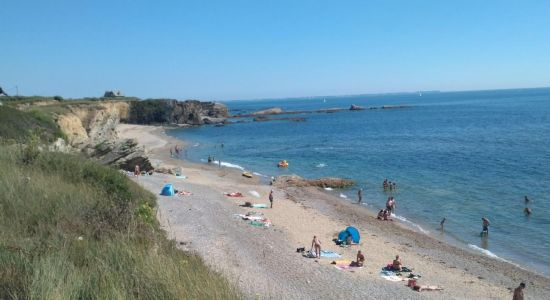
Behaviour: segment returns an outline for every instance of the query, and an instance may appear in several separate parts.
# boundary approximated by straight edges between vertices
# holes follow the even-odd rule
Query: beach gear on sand
[[[336,261],[333,261],[331,264],[335,265],[333,266],[340,270],[346,270],[353,271],[357,269],[364,268],[352,264],[352,261],[346,260],[340,260]]]
[[[352,227],[350,226],[345,229],[338,234],[338,240],[341,241],[345,241],[349,235],[350,236],[351,236],[352,241],[357,244],[360,242],[360,235],[358,230],[354,227]]]
[[[419,292],[424,291],[442,291],[443,289],[443,288],[438,286],[420,285],[416,285],[412,287],[414,290]]]
[[[341,255],[337,253],[332,251],[328,251],[322,250],[320,255],[321,257],[334,258],[338,258],[342,257]]]
[[[257,208],[265,208],[269,207],[265,204],[252,204],[252,206],[250,207]]]
[[[244,172],[243,171],[242,176],[249,178],[251,178],[254,176],[249,172]]]
[[[160,194],[164,196],[173,196],[175,194],[174,189],[172,184],[166,184],[161,191],[161,193]]]

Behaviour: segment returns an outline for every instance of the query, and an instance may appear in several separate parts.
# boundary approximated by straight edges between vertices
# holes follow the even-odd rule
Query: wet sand
[[[165,183],[173,183],[177,189],[189,191],[193,195],[168,197],[158,195],[158,217],[171,238],[175,239],[180,248],[197,253],[211,266],[222,273],[241,290],[245,298],[290,299],[318,298],[325,299],[464,299],[507,299],[512,297],[512,290],[522,281],[527,282],[526,299],[550,299],[550,279],[522,269],[511,264],[446,244],[431,237],[411,230],[398,222],[380,221],[366,208],[340,199],[315,188],[287,188],[267,185],[256,177],[251,179],[243,177],[238,170],[190,162],[169,157],[169,148],[184,142],[166,136],[162,127],[121,124],[118,129],[120,137],[137,139],[146,149],[155,167],[180,168],[188,179],[180,179],[168,174],[158,174],[133,179],[157,195]],[[364,267],[353,271],[342,271],[330,264],[331,258],[311,259],[302,257],[295,249],[299,247],[310,248],[313,234],[321,239],[323,249],[340,253],[343,257],[338,259],[354,260],[358,249],[364,253],[366,260]],[[380,277],[380,269],[392,261],[396,254],[400,255],[404,265],[412,268],[414,273],[422,276],[417,282],[422,285],[440,285],[444,291],[415,292],[406,286],[406,281],[391,282]],[[361,242],[348,248],[340,248],[332,241],[348,224],[358,228],[362,236]],[[274,225],[267,228],[256,228],[233,215],[260,210]],[[274,209],[252,209],[238,206],[245,201],[269,204],[268,195],[271,188],[275,192]],[[222,192],[242,192],[245,198],[231,198],[224,196]],[[254,197],[249,191],[256,191],[261,197]]]

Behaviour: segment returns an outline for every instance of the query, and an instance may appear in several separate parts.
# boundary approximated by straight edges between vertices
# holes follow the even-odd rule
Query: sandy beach
[[[164,184],[171,183],[179,190],[189,191],[191,195],[170,197],[158,195],[158,217],[170,238],[174,239],[181,249],[197,253],[210,266],[224,274],[248,299],[304,299],[309,298],[340,299],[512,299],[512,290],[524,281],[527,285],[525,291],[526,299],[550,299],[550,279],[509,263],[446,244],[434,238],[411,230],[398,222],[378,221],[372,212],[359,205],[344,201],[315,188],[283,188],[262,183],[257,177],[250,179],[243,177],[239,170],[194,163],[170,157],[169,148],[184,143],[166,135],[162,127],[119,124],[117,131],[120,138],[135,138],[145,149],[154,167],[177,168],[188,178],[182,179],[170,174],[155,174],[151,176],[131,177],[157,196]],[[417,284],[443,287],[442,291],[414,291],[407,286],[407,281],[391,281],[380,277],[381,268],[391,262],[395,255],[400,255],[403,265],[413,269],[413,273],[421,275]],[[309,250],[314,234],[320,238],[323,249],[341,253],[342,258],[307,259],[295,250],[301,246]],[[340,231],[351,225],[358,228],[361,234],[361,242],[348,248],[339,247],[332,241]],[[354,260],[358,249],[365,254],[365,267],[349,270],[340,270],[330,263],[335,260]],[[237,216],[251,211],[261,212],[273,224],[266,228],[256,228]],[[272,188],[275,196],[274,209],[240,207],[245,202],[269,204],[268,195]],[[245,197],[235,198],[224,196],[225,192],[241,192]]]

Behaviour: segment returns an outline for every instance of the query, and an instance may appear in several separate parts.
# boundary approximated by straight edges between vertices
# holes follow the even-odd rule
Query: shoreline
[[[423,298],[447,296],[453,298],[505,298],[510,296],[510,289],[516,287],[522,280],[528,284],[526,294],[546,298],[550,295],[550,279],[544,275],[529,270],[525,270],[511,262],[494,259],[470,249],[464,249],[430,235],[413,230],[400,222],[385,222],[377,220],[370,208],[356,205],[349,200],[345,201],[318,188],[291,188],[276,188],[276,205],[284,205],[285,211],[277,213],[276,209],[266,211],[274,225],[266,231],[283,235],[281,243],[307,246],[312,234],[318,233],[330,250],[339,251],[346,259],[352,259],[357,249],[363,249],[367,259],[367,272],[356,272],[354,279],[368,279],[374,283],[370,287],[372,294],[389,295],[395,292],[397,298]],[[238,170],[230,170],[168,157],[167,147],[185,142],[168,136],[165,132],[166,128],[151,126],[127,125],[119,125],[125,133],[120,136],[137,138],[140,144],[145,146],[152,162],[168,167],[183,167],[185,173],[189,173],[189,180],[184,183],[195,184],[202,189],[218,190],[230,187],[243,187],[243,191],[253,188],[263,195],[272,187],[260,183],[258,178],[252,181],[243,179]],[[396,254],[401,254],[407,265],[411,265],[423,275],[420,283],[437,284],[445,286],[445,291],[430,293],[416,293],[398,283],[381,280],[376,271]],[[340,249],[329,242],[345,225],[352,225],[359,228],[364,237],[359,247],[346,248]],[[224,266],[221,272],[233,279],[235,275],[230,266]],[[181,233],[168,226],[169,236],[181,239]],[[321,268],[327,263],[325,258],[308,268]],[[177,218],[168,217],[163,223],[175,224],[182,221]],[[310,223],[303,220],[288,220],[288,215],[293,215],[297,218],[310,217]],[[364,298],[364,294],[356,294],[350,291],[349,298]],[[150,177],[158,177],[163,180],[171,179],[169,175],[155,175]],[[295,262],[301,264],[311,261],[300,257]],[[290,247],[282,257],[294,256]],[[349,279],[349,273],[340,272],[335,274]],[[301,287],[309,297],[313,292],[306,287]],[[289,296],[288,291],[281,289],[281,296]],[[159,199],[159,212],[163,211],[162,199]],[[242,210],[233,202],[230,209]],[[254,290],[265,292],[262,287],[255,285]],[[243,289],[243,283],[235,282],[239,289]],[[184,247],[184,249],[197,251],[196,247]],[[253,294],[244,292],[249,297]],[[164,215],[170,214],[164,211]]]

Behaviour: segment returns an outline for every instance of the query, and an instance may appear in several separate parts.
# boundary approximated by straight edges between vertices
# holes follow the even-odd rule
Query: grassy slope
[[[35,151],[19,151],[17,146],[0,146],[0,263],[0,299],[74,299],[231,299],[239,297],[226,280],[206,267],[198,257],[184,253],[176,248],[174,242],[168,241],[159,226],[155,217],[155,197],[117,171],[76,156],[57,153],[42,153],[35,157]]]

